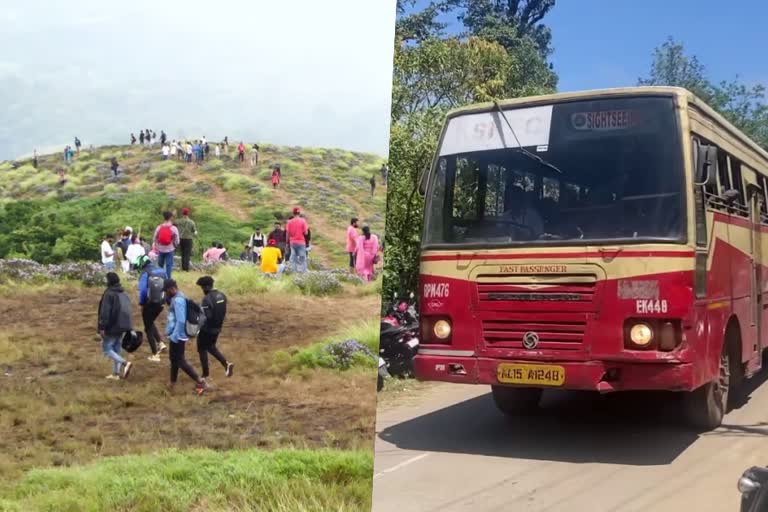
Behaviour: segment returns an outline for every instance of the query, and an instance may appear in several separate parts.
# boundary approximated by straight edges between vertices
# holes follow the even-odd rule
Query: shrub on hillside
[[[42,265],[32,260],[16,259],[0,260],[0,283],[4,284],[10,281],[18,281],[29,284],[62,281],[72,281],[79,282],[87,286],[103,286],[105,282],[103,267],[96,263],[70,263],[51,265]]]
[[[336,294],[342,290],[342,286],[337,276],[327,271],[310,271],[303,274],[297,274],[293,276],[293,284],[306,295],[319,296],[324,296]]]

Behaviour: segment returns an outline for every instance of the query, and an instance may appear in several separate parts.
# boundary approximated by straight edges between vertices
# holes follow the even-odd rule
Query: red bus
[[[421,179],[426,206],[420,269],[421,348],[414,365],[418,379],[491,385],[494,401],[501,411],[513,415],[537,407],[544,388],[594,390],[603,393],[628,390],[668,390],[682,393],[686,419],[700,430],[718,427],[740,383],[760,370],[768,337],[761,328],[766,318],[763,246],[767,241],[768,153],[691,93],[679,88],[642,87],[550,95],[474,105],[451,112],[445,122],[432,168]]]

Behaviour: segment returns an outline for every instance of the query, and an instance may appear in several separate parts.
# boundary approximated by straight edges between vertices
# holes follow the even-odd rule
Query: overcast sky
[[[164,130],[172,137],[182,136],[252,140],[287,145],[337,147],[387,155],[395,11],[395,0],[219,0],[215,2],[194,2],[187,0],[131,0],[119,3],[100,0],[2,0],[0,19],[0,161],[39,149],[71,142],[75,134],[86,144],[127,143],[130,132],[145,128]]]

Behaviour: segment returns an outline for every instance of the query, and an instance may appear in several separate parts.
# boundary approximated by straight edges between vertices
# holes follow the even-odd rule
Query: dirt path
[[[249,220],[248,212],[240,206],[241,199],[222,190],[214,181],[204,174],[200,167],[195,164],[185,164],[182,172],[186,177],[190,178],[190,184],[200,183],[204,183],[210,187],[210,191],[206,195],[206,199],[216,204],[242,222]],[[205,179],[201,178],[205,175]]]

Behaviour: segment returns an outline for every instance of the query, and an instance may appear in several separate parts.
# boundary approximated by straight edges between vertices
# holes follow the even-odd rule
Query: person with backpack
[[[110,167],[113,173],[113,176],[117,176],[119,172],[119,165],[118,161],[116,157],[111,157]]]
[[[161,145],[165,145],[167,140],[167,136],[163,130],[161,130],[160,141],[161,139]]]
[[[127,249],[125,253],[126,258],[129,263],[129,270],[137,270],[136,263],[139,257],[146,255],[146,251],[141,242],[139,236],[136,235],[132,235],[130,244]]]
[[[245,151],[245,147],[242,141],[241,141],[238,146],[238,159],[240,163],[244,162]]]
[[[249,247],[252,252],[253,256],[253,261],[256,265],[260,262],[261,254],[263,250],[266,245],[266,239],[265,235],[261,232],[260,228],[257,227],[255,231],[251,236],[249,242]]]
[[[112,361],[112,373],[105,378],[112,380],[127,379],[133,365],[121,356],[121,343],[124,335],[133,329],[132,325],[131,302],[120,283],[119,275],[110,271],[106,276],[107,287],[100,300],[98,308],[98,322],[97,331],[101,338],[103,354]]]
[[[185,351],[186,343],[190,337],[198,334],[194,329],[199,328],[201,319],[204,317],[199,306],[192,301],[187,299],[179,289],[177,283],[172,279],[166,279],[164,287],[166,301],[169,305],[166,330],[166,334],[170,341],[169,353],[170,365],[170,388],[174,389],[180,368],[196,383],[195,390],[198,394],[204,393],[207,388],[206,382],[200,378],[194,369],[185,358]]]
[[[147,340],[153,353],[148,359],[153,362],[161,362],[160,355],[167,347],[162,340],[160,333],[155,323],[163,309],[165,299],[164,288],[166,276],[164,269],[156,267],[145,254],[136,259],[134,263],[140,274],[138,286],[138,302],[141,309],[142,319]]]
[[[195,222],[189,217],[190,213],[190,209],[185,207],[181,209],[182,218],[176,222],[176,226],[179,232],[182,266],[183,271],[188,272],[190,268],[190,261],[193,248],[193,239],[197,237],[198,233]]]
[[[156,246],[158,254],[158,266],[165,268],[168,279],[172,279],[173,261],[176,248],[179,244],[180,239],[178,229],[173,224],[174,217],[172,212],[168,211],[163,213],[164,222],[156,227],[152,243]]]
[[[79,156],[80,154],[81,143],[80,139],[76,136],[75,135],[74,142],[75,146],[77,155]]]
[[[140,144],[143,145],[144,145],[145,136],[143,131],[140,131],[139,140]]]
[[[216,343],[221,332],[227,309],[227,300],[226,295],[214,288],[214,279],[210,276],[203,276],[197,280],[196,284],[202,289],[204,296],[201,306],[205,319],[202,323],[197,339],[197,347],[200,359],[202,371],[202,379],[206,380],[209,376],[208,354],[210,354],[224,366],[226,377],[232,377],[234,369],[234,364],[229,362],[217,348]]]

